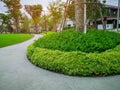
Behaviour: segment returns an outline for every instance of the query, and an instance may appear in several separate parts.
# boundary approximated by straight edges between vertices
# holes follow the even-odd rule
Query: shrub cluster
[[[117,47],[111,50],[106,51],[102,53],[91,53],[77,52],[65,52],[57,50],[44,49],[42,48],[35,47],[32,45],[28,46],[27,55],[31,62],[37,66],[41,67],[42,68],[57,72],[69,75],[86,76],[104,76],[111,75],[120,74],[120,45]]]
[[[116,33],[111,32],[95,31],[90,31],[85,35],[86,34],[76,32],[72,30],[68,30],[70,31],[65,31],[58,33],[48,33],[42,38],[41,38],[28,47],[27,51],[27,55],[30,61],[37,66],[41,67],[42,68],[57,72],[69,75],[86,76],[105,76],[109,75],[120,74],[120,45],[117,44],[120,44],[120,35]],[[100,52],[102,53],[97,53]]]
[[[120,44],[120,35],[118,33],[112,32],[107,32],[109,31],[104,32],[100,30],[101,31],[95,30],[89,30],[87,34],[84,34],[79,32],[79,33],[74,30],[68,30],[58,33],[52,32],[54,33],[48,33],[42,38],[41,38],[34,43],[34,46],[37,47],[50,49],[54,50],[67,51],[77,51],[88,52],[86,53],[91,52],[102,52],[109,49],[113,48],[117,45]]]

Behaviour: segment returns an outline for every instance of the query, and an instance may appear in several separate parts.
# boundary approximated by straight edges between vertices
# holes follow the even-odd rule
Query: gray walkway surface
[[[27,41],[16,45],[10,46],[4,48],[0,48],[0,90],[120,90],[120,75],[107,77],[78,77],[68,76],[51,72],[37,67],[31,64],[27,58],[26,57],[26,49],[29,44],[39,37],[39,35],[35,35],[35,37],[30,40]]]

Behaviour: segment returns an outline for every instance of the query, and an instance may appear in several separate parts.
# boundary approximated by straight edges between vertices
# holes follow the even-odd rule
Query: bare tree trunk
[[[106,29],[106,21],[105,23],[104,19],[100,5],[100,1],[98,0],[99,6],[98,4],[98,9],[100,14],[101,20],[103,27],[104,32]]]
[[[56,32],[57,30],[57,24],[54,24],[52,31]]]
[[[34,28],[36,34],[38,34],[38,24],[36,22]]]
[[[75,17],[76,23],[75,21],[76,26],[76,30],[82,32],[84,32],[84,0],[75,0]]]
[[[86,12],[87,8],[85,3],[84,5],[84,34],[88,33],[87,32],[87,17]],[[83,1],[86,3],[86,0]]]
[[[119,23],[120,11],[120,0],[118,0],[118,7],[117,20],[117,32],[119,28]]]
[[[97,20],[95,16],[94,18],[94,24],[95,22],[94,26],[97,31]]]
[[[58,23],[55,19],[54,22],[53,26],[52,31],[56,32],[57,30]]]
[[[18,33],[19,31],[19,20],[17,18],[15,21],[16,32]]]

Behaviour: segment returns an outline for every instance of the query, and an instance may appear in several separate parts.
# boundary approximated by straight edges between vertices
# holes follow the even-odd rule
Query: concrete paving
[[[0,90],[120,90],[120,75],[107,77],[82,77],[68,76],[51,72],[37,67],[31,64],[27,58],[26,55],[26,50],[27,46],[31,43],[36,39],[42,36],[36,35],[35,36],[35,37],[30,40],[27,41],[16,45],[10,46],[4,48],[0,48]]]

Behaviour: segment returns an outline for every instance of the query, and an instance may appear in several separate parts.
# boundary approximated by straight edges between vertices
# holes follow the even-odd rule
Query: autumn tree
[[[52,30],[50,23],[51,19],[51,16],[50,15],[45,13],[45,12],[44,10],[43,15],[41,15],[40,21],[40,25],[42,29],[42,31],[48,31]]]
[[[20,0],[0,0],[3,1],[6,5],[6,6],[8,9],[8,14],[9,12],[14,22],[14,24],[16,28],[16,32],[19,32],[19,23],[21,16],[21,11],[20,10],[22,7],[20,3]]]
[[[56,31],[58,26],[58,25],[61,21],[63,11],[64,5],[64,3],[60,0],[55,0],[57,1],[53,1],[49,3],[48,7],[47,7],[50,13],[53,24],[53,29],[51,30]]]
[[[42,31],[53,31],[54,24],[52,16],[49,14],[44,14],[44,12],[40,19],[40,26],[42,27]],[[56,31],[56,30],[55,29],[55,31]]]
[[[32,18],[34,22],[35,32],[38,33],[38,29],[40,20],[40,18],[42,11],[42,5],[38,4],[39,5],[25,5],[25,9],[27,12]]]
[[[30,19],[26,16],[28,15],[24,14],[22,15],[21,26],[21,32],[25,33],[30,32]]]

